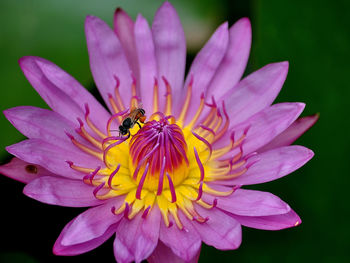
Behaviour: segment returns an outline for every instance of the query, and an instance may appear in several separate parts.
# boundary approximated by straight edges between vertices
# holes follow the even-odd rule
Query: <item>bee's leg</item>
[[[141,123],[135,122],[139,127],[141,129],[142,128],[140,124]]]
[[[131,135],[130,131],[128,129],[128,135],[126,139],[129,139]]]

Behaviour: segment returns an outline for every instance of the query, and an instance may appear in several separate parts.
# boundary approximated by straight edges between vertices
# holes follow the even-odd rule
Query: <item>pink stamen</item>
[[[205,143],[209,150],[209,155],[207,159],[207,161],[209,160],[212,154],[213,148],[212,150],[212,145],[205,139],[199,135],[192,131],[192,134],[198,139],[204,143]]]
[[[112,148],[124,142],[126,140],[122,140],[118,141],[110,145],[104,150],[103,155],[103,161],[108,168],[112,168],[111,167],[107,161],[107,159],[106,161],[108,151]]]
[[[200,127],[205,130],[211,133],[211,135],[212,133],[214,137],[215,135],[215,131],[212,129],[206,126],[201,124]]]
[[[146,219],[151,207],[152,206],[148,206],[144,211],[142,215],[142,218],[145,219]]]
[[[96,199],[98,199],[98,196],[97,195],[100,190],[105,186],[105,182],[103,182],[93,190],[93,194]]]
[[[204,179],[204,168],[202,163],[200,159],[197,151],[195,147],[194,148],[194,152],[198,167],[199,167],[200,171],[200,181],[198,183],[202,182]]]
[[[122,165],[118,164],[117,168],[113,171],[109,177],[108,181],[108,185],[111,189],[116,190],[112,185],[112,181],[114,177],[118,172],[121,166]]]
[[[164,155],[162,162],[161,170],[160,171],[159,180],[157,194],[158,196],[161,195],[163,188],[164,173],[165,171],[166,158]]]
[[[141,160],[138,164],[134,172],[133,177],[135,181],[137,178],[138,173],[140,168],[143,164],[153,153],[159,146],[159,143],[157,143],[151,151],[145,155],[143,159],[141,159]]]
[[[126,109],[124,110],[119,112],[111,116],[107,122],[107,124],[106,128],[108,135],[110,132],[110,127],[112,123],[112,121],[116,119],[121,116],[125,115],[128,111],[130,109]]]
[[[136,193],[136,198],[140,200],[141,200],[141,193],[145,179],[146,179],[146,176],[148,172],[149,167],[149,163],[147,163],[143,174],[139,182]]]
[[[128,215],[130,210],[130,206],[129,203],[126,202],[125,205],[124,213],[124,217],[128,219]]]
[[[174,185],[169,174],[167,173],[169,172],[166,172],[166,176],[167,176],[169,182],[169,186],[172,198],[172,203],[176,202],[177,198],[176,197],[176,193]]]
[[[196,200],[194,201],[197,201],[201,199],[203,192],[203,181],[201,181],[200,184],[198,191],[198,196]]]
[[[248,169],[255,164],[261,160],[258,158],[257,159],[247,164],[246,167]]]

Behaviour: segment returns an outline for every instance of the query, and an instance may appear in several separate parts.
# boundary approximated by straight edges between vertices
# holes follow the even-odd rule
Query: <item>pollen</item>
[[[214,189],[210,184],[215,181],[229,180],[240,176],[246,172],[252,164],[249,160],[252,154],[243,158],[243,146],[249,127],[237,138],[234,133],[227,134],[230,121],[224,104],[218,106],[214,99],[209,103],[204,100],[204,93],[200,97],[200,104],[197,111],[188,124],[184,124],[187,116],[192,94],[192,85],[194,81],[193,75],[187,87],[186,96],[182,110],[177,120],[172,114],[172,93],[170,83],[163,77],[164,84],[166,88],[164,113],[159,108],[158,80],[154,81],[153,98],[153,112],[147,113],[149,117],[144,124],[136,125],[130,130],[131,136],[118,136],[117,128],[122,123],[124,115],[128,112],[119,93],[119,80],[116,76],[115,95],[109,94],[109,104],[114,111],[106,125],[106,131],[100,131],[89,118],[89,108],[86,104],[85,122],[88,127],[84,127],[84,122],[78,119],[79,127],[76,131],[77,137],[71,134],[67,134],[73,144],[81,150],[101,160],[101,167],[80,167],[67,160],[71,168],[85,174],[83,182],[92,186],[94,196],[98,199],[104,200],[119,196],[124,198],[123,204],[112,208],[111,212],[115,214],[122,214],[131,221],[140,212],[144,218],[155,209],[159,209],[162,215],[165,226],[170,227],[175,224],[179,229],[185,229],[178,214],[180,210],[187,218],[204,224],[211,219],[201,216],[196,209],[197,204],[206,209],[215,208],[217,201],[214,197],[210,204],[202,198],[207,194],[213,196],[228,196],[241,186],[234,186],[225,192]],[[136,107],[139,103],[134,81],[131,88],[132,93],[129,108]],[[214,144],[224,136],[228,138],[227,145],[219,147]]]

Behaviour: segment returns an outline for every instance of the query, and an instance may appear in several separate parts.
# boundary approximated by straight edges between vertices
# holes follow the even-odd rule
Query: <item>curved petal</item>
[[[98,18],[93,16],[87,16],[85,23],[85,31],[90,62],[90,68],[96,84],[104,100],[112,113],[112,108],[108,98],[108,94],[115,94],[116,81],[115,78],[116,76],[120,81],[119,91],[121,95],[125,105],[128,105],[131,97],[131,87],[132,81],[131,72],[122,47],[116,35],[110,27],[105,22]]]
[[[241,225],[232,217],[228,215],[216,208],[210,209],[212,210],[205,209],[197,205],[196,208],[197,212],[203,217],[208,219],[207,223],[202,223],[194,222],[193,225],[199,234],[204,243],[213,246],[218,249],[224,250],[228,250],[237,249],[240,245],[242,240]]]
[[[23,191],[24,194],[36,200],[44,203],[62,206],[73,207],[84,207],[100,205],[103,201],[98,200],[94,197],[93,192],[94,188],[83,183],[83,181],[74,180],[55,177],[48,176],[44,176],[36,179],[32,181],[26,185]]]
[[[207,97],[211,97],[212,95],[217,99],[221,97],[228,91],[232,92],[238,86],[234,86],[239,82],[243,74],[248,61],[251,44],[251,26],[250,22],[248,18],[242,18],[235,23],[229,30],[229,41],[226,53],[220,64],[220,65],[207,91]]]
[[[105,124],[108,119],[110,115],[104,108],[80,83],[67,73],[51,62],[42,58],[36,57],[27,57],[34,60],[46,78],[62,91],[78,105],[81,109],[85,109],[85,104],[88,104],[90,109],[90,113],[89,117],[99,129],[105,129]]]
[[[318,114],[313,115],[299,118],[294,122],[283,132],[277,136],[270,142],[266,145],[259,149],[258,152],[263,152],[276,148],[290,145],[315,124],[319,118],[319,114]]]
[[[313,157],[314,153],[310,150],[302,146],[287,146],[278,148],[259,154],[255,156],[251,157],[250,161],[255,163],[250,167],[246,173],[234,179],[225,181],[218,181],[212,182],[216,184],[229,185],[246,185],[257,184],[272,181],[282,177],[289,174],[298,169],[306,163]]]
[[[138,14],[135,24],[134,29],[134,34],[136,45],[136,51],[138,56],[139,68],[139,75],[137,80],[137,84],[140,90],[143,106],[146,112],[152,112],[153,92],[153,87],[155,83],[155,77],[157,77],[157,65],[153,40],[151,30],[145,18]]]
[[[185,87],[186,89],[193,76],[192,94],[191,101],[186,115],[185,124],[191,120],[195,114],[199,106],[201,94],[205,94],[208,86],[221,62],[226,52],[229,38],[228,33],[228,25],[226,21],[217,29],[205,45],[200,51],[195,58],[192,64],[185,82]],[[182,104],[178,109],[180,112]],[[185,98],[186,94],[183,94],[183,98]],[[175,111],[175,115],[179,113]]]
[[[304,109],[305,104],[301,103],[279,103],[267,108],[256,114],[244,122],[232,128],[234,133],[234,137],[237,141],[246,131],[246,136],[242,148],[245,155],[255,151],[264,145],[268,143],[279,134],[289,127],[294,122]],[[227,144],[229,133],[226,138],[224,137],[215,144],[215,148],[222,146]],[[235,153],[240,149],[234,149],[233,152]]]
[[[103,243],[114,234],[118,223],[118,216],[112,214],[110,206],[105,204],[97,207],[91,208],[80,215],[68,223],[62,231],[53,248],[53,253],[56,255],[78,255],[94,249]]]
[[[122,198],[115,198],[99,206],[94,207],[87,210],[75,218],[69,223],[69,227],[62,232],[59,238],[61,245],[66,247],[81,244],[102,236],[111,226],[116,224],[121,220],[122,215],[115,215],[111,210],[112,206],[117,206],[122,204]]]
[[[14,127],[18,130],[24,135],[29,138],[35,138],[40,139],[59,146],[63,146],[73,151],[77,149],[65,133],[75,134],[74,126],[74,124],[66,119],[59,114],[49,110],[45,109],[38,108],[30,106],[21,106],[9,109],[4,111],[4,114]],[[76,128],[79,124],[75,124]]]
[[[164,244],[163,242],[159,241],[157,246],[150,257],[146,260],[150,263],[165,263],[163,262],[172,263],[197,263],[199,259],[200,251],[199,249],[197,255],[192,260],[188,261],[185,261],[173,253],[171,249],[165,245]]]
[[[266,192],[252,190],[238,189],[234,193],[229,196],[225,197],[217,197],[217,207],[230,213],[245,216],[265,216],[288,213],[290,210],[290,206],[278,197],[270,193]]]
[[[67,149],[59,147],[60,146],[50,144],[39,139],[29,139],[13,145],[6,147],[6,150],[13,155],[25,161],[30,163],[39,165],[56,174],[65,177],[79,180],[85,175],[70,168],[66,161],[72,161],[76,165],[90,168],[95,169],[99,166],[103,166],[102,162],[95,158],[83,152],[81,152],[78,154]]]
[[[117,8],[114,15],[114,31],[118,37],[122,46],[128,62],[130,67],[135,76],[138,76],[138,61],[135,42],[134,33],[134,22],[126,12],[120,8]]]
[[[157,244],[159,235],[160,219],[160,213],[157,208],[153,208],[149,213],[145,219],[142,217],[142,213],[140,213],[131,220],[123,218],[118,226],[116,233],[116,237],[114,243],[114,252],[117,262],[130,262],[134,261],[138,263],[150,256],[155,248]]]
[[[243,225],[247,227],[266,230],[279,230],[292,227],[298,226],[302,222],[299,216],[292,210],[291,211],[285,214],[277,215],[266,216],[256,217],[244,216],[232,215],[233,217]]]
[[[0,166],[0,173],[8,177],[13,179],[24,183],[28,183],[40,177],[45,176],[56,176],[58,175],[52,173],[44,168],[40,166],[25,162],[22,160],[15,157],[14,156],[9,163]]]
[[[189,222],[187,218],[179,210],[178,215],[185,228],[184,230],[180,230],[176,225],[170,227],[166,227],[163,221],[159,224],[161,225],[160,230],[160,239],[166,246],[171,248],[172,252],[176,255],[181,258],[186,262],[191,260],[196,257],[201,246],[201,240],[199,235],[193,226],[191,222]],[[178,241],[181,240],[181,242]]]
[[[269,64],[249,75],[237,84],[233,91],[230,90],[219,99],[219,106],[223,100],[230,118],[230,128],[247,119],[271,104],[277,96],[286,78],[288,70],[288,62],[281,62],[279,63],[275,63]]]
[[[173,105],[179,105],[181,94],[183,90],[183,86],[186,58],[186,41],[184,32],[181,23],[177,13],[173,6],[169,2],[165,2],[157,11],[154,18],[152,26],[152,32],[154,41],[158,70],[158,80],[160,80],[163,75],[167,80],[172,88],[173,100]],[[159,96],[163,98],[166,93],[166,89],[163,81],[159,81]],[[161,100],[160,109],[163,109],[165,100]]]
[[[84,113],[82,109],[76,102],[72,97],[65,93],[65,86],[58,87],[50,80],[54,77],[45,75],[45,74],[41,67],[43,66],[43,60],[36,57],[22,57],[19,61],[20,66],[24,74],[28,80],[35,89],[48,105],[51,109],[63,116],[69,116],[74,118],[79,117],[83,119]]]

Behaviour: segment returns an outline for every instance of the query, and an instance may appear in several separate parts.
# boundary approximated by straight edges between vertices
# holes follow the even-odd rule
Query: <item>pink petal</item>
[[[217,197],[217,207],[225,211],[235,214],[245,216],[265,216],[288,213],[290,210],[290,206],[278,197],[270,193],[266,192],[252,190],[238,189],[231,195],[226,197]]]
[[[172,263],[197,263],[199,259],[200,251],[199,249],[197,255],[197,256],[193,258],[193,259],[189,261],[185,261],[173,253],[171,249],[165,245],[164,244],[163,242],[159,241],[157,246],[150,257],[146,260],[150,263],[165,263],[163,262]]]
[[[92,16],[87,16],[85,23],[85,31],[90,62],[90,68],[96,84],[104,100],[111,111],[113,111],[108,99],[108,94],[115,94],[116,81],[114,77],[118,77],[120,81],[119,91],[122,96],[125,105],[129,105],[131,94],[131,90],[132,78],[128,63],[121,44],[113,30],[103,21],[96,17]]]
[[[76,102],[73,98],[78,98],[69,95],[64,91],[66,87],[63,86],[59,87],[54,84],[50,79],[55,79],[51,74],[46,75],[40,66],[44,66],[44,60],[34,57],[24,57],[19,60],[20,66],[26,77],[39,94],[45,101],[51,109],[63,116],[68,116],[74,118],[78,117],[82,118],[84,117],[84,113],[81,107]],[[62,71],[56,70],[59,72],[63,74]],[[58,82],[62,84],[62,82]]]
[[[86,185],[83,181],[79,180],[74,180],[55,177],[48,176],[44,176],[36,179],[32,181],[26,185],[23,191],[24,194],[36,200],[44,203],[62,206],[73,207],[80,207],[95,206],[102,203],[101,201],[96,199],[93,194],[94,187]]]
[[[0,166],[0,173],[8,177],[24,183],[28,183],[35,179],[36,179],[42,176],[57,176],[44,168],[40,166],[25,162],[15,157],[14,156],[9,163]]]
[[[207,91],[207,97],[211,97],[212,95],[217,99],[221,97],[230,89],[231,94],[236,87],[238,87],[234,85],[239,82],[243,74],[248,61],[251,44],[251,26],[250,22],[248,18],[242,18],[235,23],[229,30],[229,41],[226,53],[220,64],[220,65]]]
[[[14,127],[18,130],[24,135],[29,138],[37,138],[59,146],[63,146],[66,148],[77,151],[77,149],[72,143],[65,133],[75,134],[75,128],[79,127],[78,122],[74,124],[63,117],[59,114],[55,112],[45,109],[38,108],[30,106],[20,106],[14,108],[8,109],[4,111],[4,114]]]
[[[98,101],[77,81],[71,76],[57,66],[51,62],[41,58],[35,57],[29,57],[34,60],[46,78],[62,91],[77,104],[79,105],[81,109],[85,110],[85,104],[88,104],[90,109],[90,113],[89,117],[99,129],[105,129],[105,124],[108,119],[110,115]],[[65,116],[70,118],[73,116],[65,115]]]
[[[122,216],[123,215],[115,215],[111,210],[113,206],[117,206],[122,204],[123,200],[119,197],[110,200],[102,205],[91,208],[82,213],[70,222],[70,227],[61,233],[62,238],[59,243],[64,246],[71,246],[83,243],[92,240],[101,236],[107,231],[109,227],[119,222]]]
[[[268,143],[275,137],[286,129],[294,122],[304,109],[305,104],[301,103],[279,103],[267,108],[256,114],[244,122],[232,128],[234,134],[234,138],[237,140],[247,131],[246,137],[243,143],[243,152],[245,155],[254,151],[255,151],[264,145]],[[227,144],[229,133],[227,133],[226,138],[224,137],[214,145],[217,148]],[[236,152],[240,149],[235,149],[234,152]]]
[[[114,203],[114,199],[109,202],[99,206],[89,209],[68,223],[63,230],[55,243],[53,250],[54,254],[59,255],[76,255],[84,253],[97,247],[103,243],[115,233],[117,224],[121,217],[114,215],[111,211],[111,207]]]
[[[120,8],[117,8],[114,15],[114,30],[122,46],[128,62],[130,68],[136,77],[138,75],[138,61],[135,43],[134,32],[134,22],[126,12]]]
[[[140,88],[142,102],[144,108],[146,112],[152,112],[153,92],[153,88],[155,80],[155,77],[157,77],[157,65],[153,40],[151,30],[145,18],[138,14],[135,24],[134,29],[134,34],[136,45],[136,49],[138,57],[139,65],[139,71],[138,82],[137,84]]]
[[[237,178],[232,180],[222,181],[215,181],[214,184],[233,185],[244,185],[257,184],[272,181],[282,177],[289,174],[298,169],[306,163],[313,157],[314,153],[310,150],[302,146],[287,146],[278,148],[259,154],[255,156],[251,157],[250,161],[253,162],[258,161],[250,167],[246,173]]]
[[[266,145],[259,149],[258,152],[263,152],[276,148],[284,146],[287,146],[291,144],[296,140],[316,123],[320,115],[316,114],[314,115],[308,116],[300,118],[299,118],[292,124],[283,132],[277,136],[270,142]]]
[[[238,83],[233,92],[229,91],[222,96],[219,100],[219,103],[224,100],[230,119],[230,127],[234,126],[260,111],[271,104],[277,96],[286,78],[288,70],[288,62],[277,63],[269,64],[251,74]]]
[[[93,157],[82,152],[79,154],[60,147],[59,146],[50,144],[39,139],[29,139],[13,145],[6,147],[6,150],[13,155],[21,159],[26,162],[34,164],[39,165],[56,174],[65,177],[80,180],[85,175],[72,169],[70,167],[65,161],[72,161],[75,165],[95,169],[103,163]]]
[[[205,209],[199,206],[195,206],[197,211],[202,217],[209,219],[206,223],[202,223],[194,222],[193,225],[201,237],[202,241],[208,245],[213,246],[218,249],[225,250],[229,250],[236,249],[240,246],[242,238],[241,225],[232,217],[228,215],[216,208],[210,209],[212,210]]]
[[[201,246],[201,240],[199,235],[192,224],[192,222],[189,222],[187,218],[183,215],[181,211],[178,212],[179,217],[184,226],[185,230],[180,230],[175,224],[169,228],[165,226],[163,220],[160,224],[160,240],[168,247],[170,247],[173,253],[184,260],[186,262],[191,260],[196,257]]]
[[[173,6],[169,2],[165,2],[156,12],[152,26],[152,31],[155,47],[156,56],[158,68],[159,96],[163,98],[166,93],[164,82],[160,80],[163,75],[171,85],[173,96],[173,104],[175,107],[179,105],[181,94],[183,91],[183,83],[186,60],[186,41],[184,32],[179,18]],[[164,105],[160,103],[160,108],[163,109]],[[162,99],[162,102],[166,101]]]
[[[188,111],[185,121],[185,123],[189,122],[193,117],[197,110],[199,106],[201,94],[206,92],[207,87],[214,76],[216,71],[219,66],[221,61],[224,56],[227,49],[228,41],[229,37],[228,30],[228,26],[227,21],[217,29],[205,45],[197,55],[192,64],[185,82],[185,89],[187,89],[187,86],[190,82],[193,76],[193,81],[191,102]],[[181,110],[182,105],[178,106],[178,110]],[[183,98],[185,98],[186,92],[183,92]]]
[[[140,213],[131,220],[125,218],[121,220],[120,224],[118,225],[116,237],[114,243],[114,251],[117,262],[130,262],[134,261],[138,263],[150,256],[157,245],[159,234],[160,221],[161,219],[159,210],[157,208],[153,208],[149,213],[146,218],[147,219],[142,218],[142,213]]]
[[[236,219],[243,225],[247,227],[266,230],[279,230],[287,228],[294,227],[300,224],[301,220],[299,216],[292,210],[291,211],[285,214],[277,215],[266,216],[256,217],[245,216],[231,215]]]
[[[68,223],[61,233],[60,237],[59,237],[54,245],[53,250],[54,255],[71,256],[82,254],[92,250],[96,248],[108,240],[115,232],[115,230],[116,226],[114,225],[107,229],[105,233],[104,233],[100,236],[86,242],[70,246],[65,246],[60,243],[64,234],[65,231],[71,226],[72,222]]]

